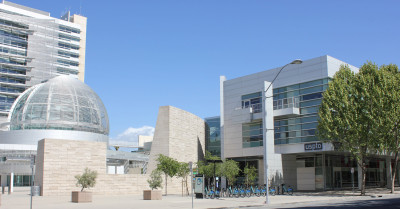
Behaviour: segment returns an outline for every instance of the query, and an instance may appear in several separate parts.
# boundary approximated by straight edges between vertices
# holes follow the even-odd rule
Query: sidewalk
[[[129,195],[111,196],[93,195],[93,203],[72,203],[70,196],[41,197],[39,196],[33,197],[33,208],[38,209],[76,209],[107,209],[111,208],[115,209],[130,208],[146,208],[179,209],[190,209],[192,205],[192,201],[191,197],[182,197],[179,195],[173,195],[163,196],[163,200],[155,201],[143,200],[142,195]],[[382,197],[382,198],[393,197],[400,197],[400,191],[394,194],[390,194],[388,189],[376,188],[378,189],[368,189],[366,196],[361,197],[358,192],[354,194],[350,191],[305,192],[295,192],[293,196],[285,195],[270,196],[270,205],[274,207],[281,207],[285,205],[292,205],[297,203],[312,202],[327,202],[360,200]],[[194,208],[198,209],[215,208],[235,208],[253,206],[264,206],[265,197],[246,197],[244,198],[231,198],[209,199],[194,199]],[[9,195],[7,193],[1,196],[1,204],[0,209],[25,209],[30,207],[30,202],[29,189],[25,188],[18,188],[13,194]]]

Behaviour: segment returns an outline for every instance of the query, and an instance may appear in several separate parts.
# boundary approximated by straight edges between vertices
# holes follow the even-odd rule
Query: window
[[[257,122],[242,124],[242,132],[243,144],[243,148],[263,146],[263,132],[262,121],[259,121]]]
[[[262,112],[262,94],[261,92],[257,92],[255,93],[244,95],[242,97],[242,108],[253,108],[253,113],[257,113]]]

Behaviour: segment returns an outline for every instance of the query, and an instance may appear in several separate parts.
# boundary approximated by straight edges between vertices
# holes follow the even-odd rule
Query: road
[[[370,197],[368,196],[361,200],[343,201],[338,200],[332,201],[327,201],[303,202],[286,204],[272,205],[269,207],[262,206],[258,207],[245,207],[251,209],[259,209],[264,208],[275,209],[295,209],[293,208],[300,209],[332,209],[336,208],[351,209],[361,208],[366,209],[364,208],[371,209],[393,209],[400,208],[400,198],[396,197],[397,198],[389,197],[382,197],[374,196]]]

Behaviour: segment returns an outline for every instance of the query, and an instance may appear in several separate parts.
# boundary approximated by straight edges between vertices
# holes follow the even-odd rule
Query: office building
[[[85,68],[86,26],[87,18],[76,14],[72,15],[68,12],[59,19],[50,16],[50,13],[31,8],[3,0],[0,4],[0,124],[7,122],[7,118],[11,107],[13,103],[20,94],[30,87],[45,81],[59,75],[72,75],[84,81]],[[4,130],[7,128],[3,126],[0,130]]]
[[[276,186],[282,183],[290,184],[297,190],[317,190],[350,188],[354,182],[356,186],[361,182],[360,169],[348,153],[336,151],[331,144],[322,142],[315,135],[318,119],[318,111],[322,98],[322,92],[327,89],[329,81],[339,69],[341,65],[348,65],[353,71],[357,72],[358,68],[329,56],[324,56],[304,61],[299,65],[288,65],[279,75],[269,90],[265,92],[279,71],[281,67],[229,80],[221,75],[221,151],[222,157],[254,165],[258,168],[259,175],[258,184],[264,184],[264,151],[263,136],[267,137],[267,160],[269,167],[268,179],[271,185]],[[388,156],[375,156],[368,160],[367,179],[367,186],[381,186],[390,184],[390,164],[393,160]]]

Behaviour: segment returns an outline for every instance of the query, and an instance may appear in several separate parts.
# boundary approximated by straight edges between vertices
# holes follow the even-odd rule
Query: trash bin
[[[32,191],[32,196],[40,196],[40,186],[32,186],[31,190],[32,188],[31,193]]]

